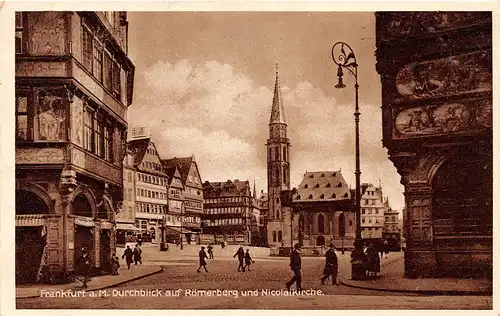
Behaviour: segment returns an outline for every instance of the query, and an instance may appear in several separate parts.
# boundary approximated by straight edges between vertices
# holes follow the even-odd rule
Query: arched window
[[[287,161],[287,151],[286,146],[283,146],[283,161]]]
[[[349,226],[352,226],[353,224],[352,220],[349,221]]]
[[[318,217],[318,224],[317,222],[318,226],[317,226],[318,228],[318,233],[324,233],[324,218],[323,214],[319,214]]]
[[[16,215],[35,214],[49,214],[49,209],[45,202],[36,194],[29,191],[20,190],[16,192],[15,196],[16,198],[16,210],[15,208]]]
[[[274,148],[272,147],[270,147],[270,152],[269,150],[270,157],[268,158],[272,161],[274,154],[273,156]]]
[[[272,235],[273,242],[276,242],[276,231],[274,231],[273,230]]]
[[[278,242],[281,242],[282,240],[282,231],[280,231],[282,230],[278,231]]]
[[[277,210],[276,211],[276,218],[279,219],[280,219],[281,215],[281,213],[279,209]]]
[[[278,147],[276,148],[275,149],[275,159],[273,160],[278,161],[279,161],[279,147]]]
[[[345,216],[342,212],[339,217],[339,235],[341,236],[345,236]]]
[[[283,167],[283,184],[285,184],[286,185],[288,181],[288,167],[289,166],[285,165]]]
[[[320,198],[323,199],[324,199],[324,194],[321,194]]]
[[[280,201],[279,197],[276,197],[276,204],[279,204],[280,202]]]

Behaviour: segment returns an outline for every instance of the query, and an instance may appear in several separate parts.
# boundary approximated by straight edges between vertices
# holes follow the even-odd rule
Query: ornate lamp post
[[[183,226],[184,208],[184,201],[182,201],[181,206],[181,214],[180,237],[180,248],[182,251],[183,247]]]
[[[360,202],[361,197],[360,172],[359,125],[359,117],[360,115],[358,101],[358,91],[359,87],[358,82],[358,66],[355,55],[351,47],[347,44],[343,42],[336,42],[332,48],[332,58],[334,62],[338,67],[337,73],[338,79],[338,84],[334,87],[339,88],[345,88],[346,86],[343,82],[343,69],[347,69],[355,78],[355,111],[354,115],[355,119],[355,149],[356,165],[355,169],[356,187],[356,203],[355,207],[356,217],[356,239],[354,245],[356,253],[362,252],[361,225]],[[357,279],[361,277],[361,273],[355,265],[359,260],[353,260],[352,273],[352,278]]]

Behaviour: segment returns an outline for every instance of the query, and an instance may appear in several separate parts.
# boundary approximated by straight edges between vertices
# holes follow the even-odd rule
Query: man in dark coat
[[[326,252],[325,256],[326,258],[325,265],[323,273],[323,277],[321,279],[321,283],[324,284],[327,279],[331,276],[332,276],[332,284],[337,284],[338,265],[338,261],[337,256],[335,252],[335,248],[333,244],[329,244],[330,249]]]
[[[209,259],[213,259],[214,258],[213,253],[213,248],[212,244],[209,244],[207,248],[208,249],[208,253]]]
[[[204,268],[207,273],[208,271],[206,268],[207,263],[205,259],[207,259],[208,258],[206,253],[204,249],[206,248],[203,246],[202,246],[200,251],[199,252],[199,267],[197,270],[198,273],[202,272],[200,270],[202,266]]]
[[[91,281],[90,274],[90,270],[92,266],[92,262],[90,256],[88,252],[85,248],[82,248],[82,253],[78,258],[76,262],[76,266],[78,275],[78,277],[77,277],[82,283],[83,288],[87,288],[87,282]]]
[[[140,245],[136,244],[134,250],[133,249],[133,254],[135,265],[139,264],[137,263],[139,262],[142,266],[142,249],[138,246]]]
[[[122,256],[122,260],[124,257],[129,270],[130,268],[130,266],[133,261],[133,258],[134,254],[132,250],[131,248],[130,250],[130,246],[127,245],[127,247],[124,252]]]
[[[244,250],[242,246],[240,246],[238,250],[233,257],[234,259],[237,255],[238,256],[239,264],[238,268],[238,272],[245,272],[244,261],[245,254]]]
[[[296,285],[296,289],[298,290],[302,290],[301,281],[301,262],[300,251],[299,253],[300,245],[296,243],[290,257],[290,265],[292,272],[293,270],[294,275],[286,284],[287,289],[290,289],[290,287],[295,281]]]

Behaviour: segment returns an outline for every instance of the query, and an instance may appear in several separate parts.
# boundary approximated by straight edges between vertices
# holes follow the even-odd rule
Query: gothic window
[[[283,146],[283,161],[287,161],[287,153],[286,146]]]
[[[276,242],[277,238],[276,237],[276,231],[273,231],[272,234],[272,238],[273,242]]]
[[[326,186],[327,188],[331,187],[331,184],[329,182]]]
[[[280,200],[279,201],[279,197],[276,197],[276,204],[279,204]]]
[[[341,236],[345,236],[345,216],[342,212],[339,217],[339,235]]]
[[[289,166],[285,165],[283,167],[283,184],[285,184],[285,186],[288,182],[288,167]]]
[[[324,199],[324,194],[321,194],[320,198],[323,199]]]
[[[312,193],[310,196],[309,194],[309,199],[313,199]]]
[[[276,148],[275,149],[275,156],[274,160],[277,161],[279,161],[279,147],[278,147]]]
[[[282,231],[280,231],[282,230],[278,231],[278,242],[281,242],[282,240]]]
[[[274,148],[272,147],[270,147],[270,152],[269,150],[270,156],[270,160],[273,161],[272,158],[273,160],[274,154]]]
[[[318,233],[324,233],[324,218],[323,214],[319,214],[318,217]]]

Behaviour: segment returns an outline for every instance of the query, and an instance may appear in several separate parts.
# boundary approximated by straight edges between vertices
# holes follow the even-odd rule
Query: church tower
[[[268,200],[269,204],[268,215],[268,244],[278,246],[282,244],[286,228],[284,222],[283,210],[281,206],[280,195],[281,190],[290,190],[290,171],[289,154],[290,142],[287,136],[287,128],[279,81],[278,66],[276,63],[276,78],[269,125],[269,137],[267,141],[267,165],[268,187]]]

